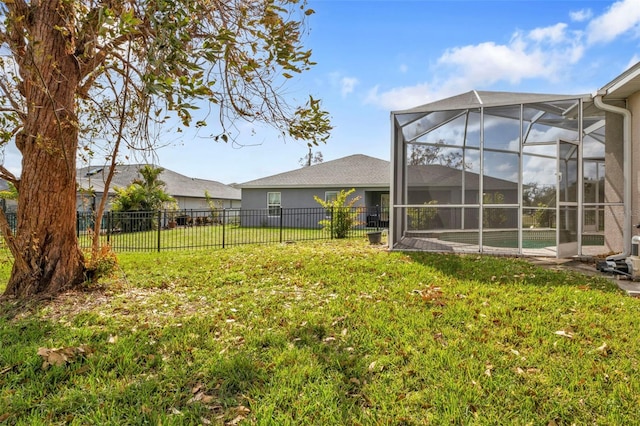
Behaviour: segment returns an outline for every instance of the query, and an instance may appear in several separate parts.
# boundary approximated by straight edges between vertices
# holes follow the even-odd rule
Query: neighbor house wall
[[[93,196],[81,191],[78,191],[76,197],[76,211],[80,212],[85,213],[91,212],[98,208],[102,198],[102,193],[97,193]],[[109,199],[105,206],[105,211],[109,211],[111,208],[111,204]]]
[[[329,188],[272,188],[268,189],[262,188],[257,189],[253,188],[242,188],[242,203],[243,209],[265,209],[267,206],[267,192],[281,192],[281,203],[283,208],[317,208],[321,206],[314,200],[314,195],[324,200],[325,192],[330,191],[339,191],[346,188],[327,187]],[[360,196],[360,200],[354,205],[358,206],[365,206],[364,196],[365,192],[369,189],[359,188],[349,197]]]
[[[174,196],[179,209],[182,210],[209,210],[210,206],[205,198],[189,197]],[[222,199],[212,198],[217,208],[229,209],[233,209],[240,208],[241,204],[241,200],[236,200]]]
[[[314,196],[324,200],[326,191],[338,191],[351,188],[333,187],[319,188],[242,188],[242,211],[241,222],[243,226],[280,226],[281,220],[278,216],[270,216],[266,213],[267,205],[267,192],[281,192],[281,205],[283,209],[289,210],[282,226],[290,227],[313,228],[318,226],[319,221],[325,219],[319,204],[315,201]],[[349,198],[356,197],[361,197],[353,206],[358,207],[365,207],[365,194],[369,191],[381,191],[381,188],[358,188]],[[297,211],[292,211],[288,209],[300,209]],[[361,221],[365,221],[367,217],[363,217]]]

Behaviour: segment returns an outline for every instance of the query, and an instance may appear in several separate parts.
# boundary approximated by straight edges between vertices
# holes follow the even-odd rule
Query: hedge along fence
[[[339,207],[332,209],[316,208],[240,209],[198,210],[174,210],[127,212],[106,212],[101,221],[100,239],[115,251],[154,251],[205,248],[222,248],[245,244],[262,244],[292,242],[296,241],[362,237],[372,231],[380,231],[388,226],[388,211],[383,211],[379,208],[356,207],[350,208]],[[86,248],[91,247],[95,218],[92,212],[77,212],[77,233],[81,247]],[[349,230],[344,232],[346,226]]]

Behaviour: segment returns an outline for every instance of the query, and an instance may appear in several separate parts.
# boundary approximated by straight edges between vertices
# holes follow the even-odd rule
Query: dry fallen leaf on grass
[[[604,356],[607,356],[609,353],[609,349],[607,344],[606,342],[604,343],[595,350],[597,351]]]
[[[45,369],[52,365],[57,366],[63,366],[75,360],[79,357],[90,355],[93,351],[86,345],[81,345],[77,347],[53,348],[49,348],[39,347],[37,354],[43,358],[42,368]]]
[[[558,330],[560,331],[555,331],[554,335],[555,334],[564,337],[569,338],[573,338],[573,334],[564,330]]]
[[[250,409],[242,405],[241,405],[235,408],[235,410],[238,414],[234,419],[226,423],[228,425],[236,425],[238,424],[247,417],[247,415],[251,412]]]
[[[186,402],[190,404],[197,402],[201,402],[205,404],[209,404],[209,403],[213,402],[214,398],[213,396],[205,394],[203,391],[198,391],[200,392],[195,393],[195,395]]]
[[[492,364],[486,364],[486,369],[484,373],[486,375],[490,377],[492,376],[492,371],[494,367]]]

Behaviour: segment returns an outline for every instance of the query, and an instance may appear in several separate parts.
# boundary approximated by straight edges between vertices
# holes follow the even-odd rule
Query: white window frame
[[[332,202],[337,199],[339,192],[340,191],[325,191],[325,202]]]
[[[325,197],[324,199],[326,203],[328,203],[332,202],[337,199],[337,197],[339,193],[339,191],[325,191]],[[332,208],[330,207],[325,209],[325,218],[328,219],[331,217],[331,212]]]
[[[280,216],[281,202],[281,192],[267,192],[267,204],[268,216]],[[277,204],[274,199],[272,202],[272,194],[277,194]]]

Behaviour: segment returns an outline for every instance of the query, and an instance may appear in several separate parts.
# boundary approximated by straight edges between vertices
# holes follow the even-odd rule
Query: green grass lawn
[[[327,230],[320,228],[307,229],[303,228],[255,227],[242,227],[231,225],[224,226],[198,226],[180,227],[173,229],[157,229],[143,232],[115,233],[108,235],[101,235],[100,239],[103,243],[107,243],[118,253],[126,251],[160,251],[165,250],[226,247],[249,244],[258,244],[281,243],[286,242],[331,239],[331,235]],[[362,238],[370,231],[377,231],[381,228],[367,228],[362,227],[349,230],[348,238]],[[79,237],[79,243],[82,248],[90,248],[92,243],[91,235],[83,232]]]
[[[330,234],[321,228],[313,229],[266,227],[241,227],[229,225],[225,226],[198,226],[180,227],[173,229],[157,229],[143,232],[115,233],[108,235],[101,235],[101,241],[109,244],[116,252],[131,251],[150,251],[215,247],[230,247],[235,245],[276,243],[288,241],[296,241],[330,239]],[[84,233],[79,236],[79,244],[84,248],[90,248],[92,243],[91,235]],[[362,235],[366,234],[366,229],[351,231],[351,236]]]
[[[27,425],[64,424],[153,425],[240,424],[279,425],[420,425],[424,424],[607,425],[638,424],[640,417],[639,345],[637,335],[640,301],[624,295],[609,279],[534,267],[522,259],[388,252],[361,239],[236,247],[224,250],[121,254],[118,275],[83,293],[65,294],[58,300],[18,311],[6,302],[0,320],[0,423]],[[7,280],[7,261],[0,263],[0,278]],[[45,360],[63,365],[43,366]]]

